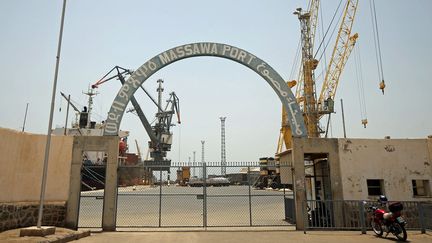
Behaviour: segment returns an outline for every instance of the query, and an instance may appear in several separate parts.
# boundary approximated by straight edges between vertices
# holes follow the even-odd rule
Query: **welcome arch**
[[[159,70],[168,65],[180,60],[192,57],[205,56],[213,56],[232,60],[241,64],[251,69],[263,78],[271,86],[278,96],[287,112],[289,122],[292,129],[292,137],[307,137],[307,133],[301,111],[295,97],[280,75],[268,64],[254,55],[240,48],[225,44],[208,42],[202,42],[200,43],[194,43],[178,46],[161,53],[155,56],[141,66],[128,78],[119,91],[113,102],[109,111],[104,132],[104,136],[117,136],[122,118],[128,103],[138,88],[151,76]]]

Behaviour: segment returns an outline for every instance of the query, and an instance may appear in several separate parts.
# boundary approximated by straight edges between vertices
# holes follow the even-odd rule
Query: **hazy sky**
[[[308,1],[292,0],[229,0],[207,1],[200,0],[168,1],[101,1],[68,0],[67,5],[53,127],[64,127],[67,103],[60,95],[60,91],[70,95],[80,108],[86,104],[86,96],[81,93],[116,65],[134,70],[158,53],[179,45],[201,41],[224,43],[242,48],[266,61],[287,80],[297,77],[291,75],[300,35],[299,20],[291,13],[298,7],[306,8]],[[432,134],[430,93],[432,89],[430,70],[432,51],[432,36],[430,30],[432,0],[377,0],[376,5],[385,79],[387,86],[385,96],[378,88],[379,81],[374,50],[369,0],[361,0],[353,28],[359,35],[358,43],[362,64],[365,99],[369,123],[366,129],[362,127],[354,58],[352,54],[342,75],[336,97],[336,114],[332,115],[331,137],[343,137],[340,98],[344,101],[347,136],[354,138],[382,138],[387,135],[393,138],[424,138]],[[184,59],[161,70],[144,83],[144,87],[156,97],[156,79],[163,78],[166,95],[174,90],[180,98],[182,124],[173,128],[174,142],[169,157],[175,161],[187,161],[196,150],[197,161],[201,160],[201,140],[205,140],[205,161],[220,161],[220,116],[226,116],[226,139],[227,161],[255,161],[260,157],[274,155],[280,128],[281,103],[269,85],[254,72],[239,64],[225,59],[206,57]],[[48,122],[62,3],[60,0],[0,0],[0,81],[2,89],[0,100],[1,110],[0,127],[21,130],[26,104],[30,103],[25,130],[29,132],[46,134]],[[103,121],[120,86],[119,81],[113,80],[99,87],[100,94],[95,97],[95,121]],[[142,151],[146,152],[148,137],[136,116],[126,112],[120,128],[130,131],[130,150],[137,151],[133,140],[137,139]],[[325,32],[339,1],[334,0],[320,3]],[[152,120],[156,109],[141,90],[136,95],[147,116]],[[322,39],[322,27],[318,26],[317,43]],[[323,58],[316,73],[319,77],[325,62]],[[327,62],[334,42],[334,35],[327,52]],[[75,114],[70,112],[69,125]],[[317,83],[317,90],[321,90],[321,82]]]

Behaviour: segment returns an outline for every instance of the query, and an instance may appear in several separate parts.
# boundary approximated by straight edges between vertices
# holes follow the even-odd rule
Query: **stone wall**
[[[18,203],[0,203],[0,232],[11,229],[31,226],[35,226],[37,223],[39,208],[39,202],[20,202]],[[60,227],[64,226],[64,223],[66,211],[66,204],[61,202],[51,202],[47,203],[44,203],[44,209],[43,214],[42,225],[58,226]]]

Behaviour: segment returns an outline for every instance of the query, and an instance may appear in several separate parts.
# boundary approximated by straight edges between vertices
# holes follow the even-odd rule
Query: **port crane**
[[[164,90],[162,86],[163,80],[159,79],[158,81],[159,85],[157,90],[158,94],[158,102],[141,86],[140,87],[147,95],[157,107],[156,120],[155,124],[152,126],[148,120],[134,96],[131,97],[131,101],[133,108],[128,110],[135,113],[136,113],[150,138],[149,145],[150,154],[151,160],[146,162],[149,164],[153,162],[159,164],[163,164],[169,167],[171,161],[166,159],[167,151],[171,151],[172,137],[171,126],[173,126],[172,121],[172,117],[175,113],[177,116],[177,123],[181,123],[180,118],[179,99],[175,93],[171,92],[165,108],[162,107],[162,94]],[[110,80],[115,79],[120,80],[121,84],[125,84],[125,77],[128,75],[132,75],[133,71],[117,66],[115,66],[99,80],[92,85],[92,89],[96,89],[102,84]]]
[[[348,59],[354,47],[358,37],[357,33],[353,34],[351,33],[359,0],[347,0],[344,9],[341,22],[336,40],[320,93],[317,99],[314,71],[317,68],[319,61],[314,58],[313,49],[319,5],[319,0],[311,0],[309,10],[305,12],[299,7],[294,13],[298,16],[300,23],[301,31],[302,64],[298,81],[291,81],[287,83],[290,88],[297,84],[296,91],[296,97],[298,102],[304,113],[304,117],[309,137],[318,137],[323,132],[319,125],[319,121],[323,116],[334,112],[334,100],[341,75]],[[292,147],[291,127],[289,127],[288,118],[285,110],[283,108],[282,115],[282,124],[278,141],[277,154],[283,151],[283,144],[287,149]]]

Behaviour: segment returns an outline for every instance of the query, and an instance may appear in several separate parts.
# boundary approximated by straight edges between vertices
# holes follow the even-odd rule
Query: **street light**
[[[57,52],[56,58],[56,62],[54,78],[52,95],[49,122],[47,134],[47,140],[45,150],[45,155],[43,168],[43,172],[41,186],[39,209],[37,225],[37,228],[41,228],[43,212],[43,204],[45,196],[46,183],[47,175],[48,163],[50,147],[51,137],[51,133],[53,117],[55,98],[56,90],[58,75],[59,64],[61,49],[62,36],[63,32],[64,20],[66,4],[66,0],[63,0],[63,5],[61,19],[61,23],[59,37]]]

